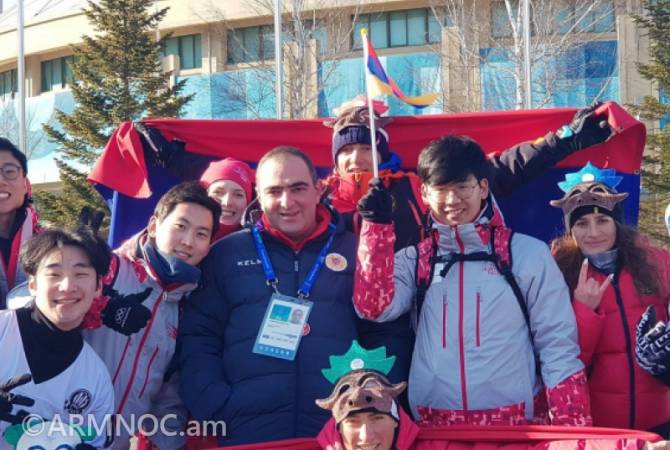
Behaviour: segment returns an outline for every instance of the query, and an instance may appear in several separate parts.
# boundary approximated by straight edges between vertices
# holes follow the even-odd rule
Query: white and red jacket
[[[178,374],[174,373],[166,382],[165,378],[170,363],[175,353],[180,300],[195,288],[196,284],[164,286],[157,279],[152,268],[143,257],[141,245],[147,234],[140,233],[116,250],[110,269],[103,282],[110,285],[122,295],[138,293],[149,287],[154,289],[142,304],[151,310],[152,316],[145,328],[130,336],[126,336],[106,327],[84,330],[83,336],[105,363],[110,373],[115,394],[115,412],[123,417],[130,425],[134,415],[135,425],[141,415],[154,414],[159,421],[168,414],[175,414],[174,418],[165,422],[169,432],[177,432],[175,436],[166,436],[159,433],[151,437],[152,442],[162,450],[179,449],[185,444],[185,437],[177,435],[186,424],[187,412],[178,395]],[[115,438],[111,448],[117,450],[129,448],[129,436],[123,428],[122,433]],[[154,423],[150,421],[145,425],[151,429]]]
[[[510,246],[513,274],[525,297],[533,336],[532,341],[523,313],[509,284],[491,261],[469,261],[455,263],[444,278],[439,274],[443,264],[437,264],[418,319],[417,335],[409,378],[409,399],[413,415],[426,424],[482,424],[515,425],[531,423],[547,423],[565,425],[587,425],[591,423],[587,382],[579,355],[576,323],[567,286],[546,245],[528,235],[514,234]],[[391,320],[415,308],[416,247],[408,247],[393,254],[394,237],[393,226],[364,222],[360,238],[354,292],[354,304],[360,317],[381,322]],[[488,207],[475,222],[458,226],[434,225],[437,234],[437,255],[491,252],[489,240],[491,226],[504,226],[497,209]],[[539,359],[542,378],[537,376],[534,352]]]
[[[40,229],[38,224],[39,216],[30,203],[25,209],[25,217],[13,237],[11,247],[9,260],[5,261],[1,255],[0,258],[0,296],[0,310],[7,308],[6,301],[9,292],[15,287],[26,281],[26,277],[19,263],[19,253],[22,245],[30,239],[35,234],[39,233]]]

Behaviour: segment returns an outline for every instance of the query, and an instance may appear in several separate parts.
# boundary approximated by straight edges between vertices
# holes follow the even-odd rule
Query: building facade
[[[284,118],[328,117],[340,103],[365,91],[360,29],[366,27],[388,73],[408,95],[439,91],[440,101],[420,111],[389,98],[390,114],[422,114],[510,109],[523,105],[523,76],[517,0],[305,0],[301,11],[292,10],[294,1],[284,0],[283,27]],[[185,117],[210,118],[275,118],[276,112],[272,0],[158,0],[156,8],[170,7],[155,36],[161,37],[171,34],[164,44],[163,68],[175,80],[187,79],[185,92],[196,94],[185,110]],[[532,21],[533,107],[580,107],[597,99],[633,103],[654,92],[652,86],[638,75],[635,62],[646,61],[647,43],[631,17],[640,12],[638,0],[546,0],[533,3]],[[72,60],[72,47],[81,42],[81,35],[93,33],[82,11],[84,0],[26,0],[25,31],[28,145],[33,183],[54,181],[53,149],[41,133],[41,123],[54,123],[53,110],[71,111],[74,105],[68,87],[72,77],[67,63]],[[15,123],[16,63],[16,11],[10,7],[0,18],[0,133],[11,135],[11,123]]]

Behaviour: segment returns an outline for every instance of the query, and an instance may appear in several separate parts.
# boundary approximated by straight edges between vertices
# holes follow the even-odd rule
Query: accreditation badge
[[[311,301],[274,293],[271,297],[262,323],[253,348],[253,353],[293,361],[296,355],[304,329],[313,305]]]

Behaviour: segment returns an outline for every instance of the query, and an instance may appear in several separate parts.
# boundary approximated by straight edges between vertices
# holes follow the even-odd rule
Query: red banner
[[[174,138],[185,141],[187,151],[222,157],[229,156],[255,163],[268,150],[278,145],[295,146],[307,152],[317,166],[332,167],[331,144],[331,130],[322,125],[322,120],[215,120],[159,119],[144,121],[147,125],[159,129],[168,140]],[[575,109],[534,110],[402,117],[396,117],[386,128],[390,136],[390,148],[404,160],[404,167],[410,169],[415,166],[419,152],[431,140],[450,133],[463,134],[477,140],[489,154],[496,154],[520,142],[533,140],[570,122]],[[130,122],[123,122],[112,135],[104,151],[89,176],[90,182],[99,183],[130,197],[147,198],[152,194],[147,179],[147,170],[139,136]],[[606,103],[599,111],[608,110],[610,124],[618,133],[606,143],[575,154],[561,163],[563,167],[579,167],[590,161],[600,167],[610,167],[629,174],[638,173],[646,136],[645,127],[615,103]]]
[[[660,440],[659,436],[653,433],[631,430],[590,427],[538,426],[475,426],[461,425],[439,428],[421,429],[412,449],[417,450],[491,450],[495,449],[516,450],[590,450],[639,449],[642,442]],[[228,450],[323,450],[314,439],[301,438],[247,445],[224,447]]]

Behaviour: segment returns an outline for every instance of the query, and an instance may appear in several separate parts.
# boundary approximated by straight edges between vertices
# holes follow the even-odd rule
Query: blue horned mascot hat
[[[616,189],[624,177],[616,175],[615,169],[600,169],[589,162],[578,172],[566,174],[565,181],[557,183],[565,195],[560,199],[550,201],[550,205],[562,209],[564,216],[566,230],[570,230],[578,219],[589,213],[601,213],[609,216],[618,222],[623,223],[623,209],[620,203],[629,195],[625,192],[619,193]]]

